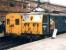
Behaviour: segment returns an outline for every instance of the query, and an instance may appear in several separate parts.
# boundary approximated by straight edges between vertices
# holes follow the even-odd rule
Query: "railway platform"
[[[33,42],[25,44],[15,47],[8,49],[6,50],[66,50],[66,33],[58,35],[57,36],[55,39],[51,39],[51,37],[44,39]]]

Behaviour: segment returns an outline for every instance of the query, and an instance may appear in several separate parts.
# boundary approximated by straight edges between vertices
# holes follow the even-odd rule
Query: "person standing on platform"
[[[53,19],[50,19],[50,33],[52,37],[53,33],[53,32],[55,28],[55,23]]]
[[[56,38],[57,32],[58,31],[56,27],[55,26],[55,21],[52,19],[50,19],[50,31],[52,38],[52,39]]]

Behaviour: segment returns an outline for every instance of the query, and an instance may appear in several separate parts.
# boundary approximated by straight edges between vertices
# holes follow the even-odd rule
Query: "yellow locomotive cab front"
[[[20,35],[21,31],[21,16],[19,14],[15,13],[11,13],[7,15],[6,18],[6,34],[11,34],[9,33],[14,34]]]

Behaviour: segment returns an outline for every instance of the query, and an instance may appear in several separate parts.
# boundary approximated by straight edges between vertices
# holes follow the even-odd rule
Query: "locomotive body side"
[[[50,18],[53,19],[54,19],[55,23],[55,28],[59,29],[58,30],[58,32],[63,33],[61,32],[66,32],[66,15],[51,15]]]

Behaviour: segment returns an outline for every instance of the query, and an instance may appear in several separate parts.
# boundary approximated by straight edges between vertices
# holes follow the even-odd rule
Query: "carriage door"
[[[17,33],[17,34],[21,33],[21,16],[17,14],[12,14],[8,16],[7,21],[8,29],[9,31],[7,32],[12,33]],[[9,23],[8,24],[8,22],[9,22]]]

